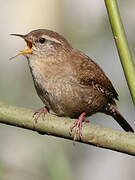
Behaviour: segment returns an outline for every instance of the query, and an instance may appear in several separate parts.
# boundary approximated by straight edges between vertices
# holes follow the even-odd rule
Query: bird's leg
[[[77,139],[82,137],[82,123],[84,120],[86,114],[84,111],[78,118],[75,122],[70,128],[70,132],[72,132],[72,131],[75,127],[75,131],[73,140],[76,141]]]
[[[38,119],[42,113],[43,117],[43,120],[47,112],[49,112],[49,110],[46,106],[42,108],[35,111],[34,112],[33,116],[34,120],[34,124],[36,124],[38,120]]]

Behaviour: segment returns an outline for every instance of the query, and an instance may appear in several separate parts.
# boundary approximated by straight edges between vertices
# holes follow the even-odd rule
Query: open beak
[[[10,60],[20,55],[28,54],[32,53],[32,48],[33,44],[32,41],[28,40],[26,35],[15,34],[11,34],[11,35],[20,37],[24,39],[26,41],[27,45],[24,50],[17,53],[14,57],[10,58]]]

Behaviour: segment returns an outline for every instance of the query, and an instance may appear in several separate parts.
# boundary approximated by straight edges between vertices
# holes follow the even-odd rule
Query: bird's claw
[[[42,114],[42,118],[44,121],[44,118],[47,112],[48,112],[48,108],[46,107],[39,109],[35,111],[34,112],[33,116],[34,122],[34,128],[36,124],[41,114]]]
[[[86,114],[84,111],[79,117],[70,128],[70,134],[71,134],[73,129],[75,128],[74,136],[73,140],[75,141],[79,139],[80,138],[82,138],[82,125],[84,118]]]

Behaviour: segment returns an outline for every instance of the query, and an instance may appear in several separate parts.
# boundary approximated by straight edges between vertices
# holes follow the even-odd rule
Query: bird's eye
[[[39,40],[39,41],[42,45],[45,41],[45,38],[42,38],[42,36]]]

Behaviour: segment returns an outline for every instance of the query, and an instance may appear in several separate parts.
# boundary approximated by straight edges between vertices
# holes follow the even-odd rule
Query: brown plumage
[[[36,112],[35,122],[37,120],[41,113],[45,113],[48,111],[56,115],[61,116],[67,116],[73,118],[79,118],[70,129],[72,131],[73,128],[76,127],[74,139],[75,140],[77,139],[78,135],[81,136],[82,121],[83,121],[85,116],[91,115],[97,112],[102,112],[106,114],[111,115],[120,125],[125,131],[129,131],[133,132],[133,129],[131,127],[118,111],[116,106],[115,99],[118,99],[118,95],[109,79],[107,77],[102,69],[92,60],[87,56],[81,52],[71,47],[71,46],[66,39],[57,33],[52,31],[43,29],[39,29],[31,32],[25,35],[12,34],[21,37],[27,42],[27,48],[23,51],[22,51],[17,55],[23,54],[27,57],[28,63],[33,79],[36,90],[39,96],[45,105],[46,107]]]

